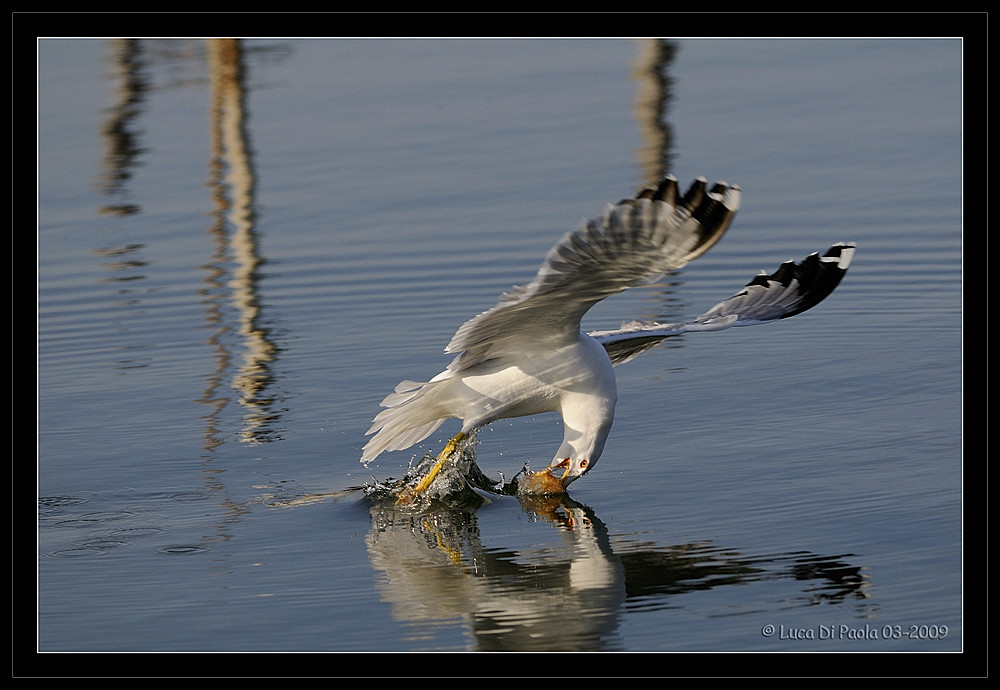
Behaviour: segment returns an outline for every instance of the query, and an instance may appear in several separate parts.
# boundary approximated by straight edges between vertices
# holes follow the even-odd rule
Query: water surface
[[[956,40],[683,40],[665,44],[620,40],[252,40],[243,42],[43,40],[38,44],[38,649],[42,651],[440,651],[475,650],[728,651],[957,651],[962,649],[962,43]],[[499,293],[530,279],[549,246],[577,222],[670,169],[685,183],[698,174],[743,185],[744,207],[720,244],[679,274],[600,304],[585,325],[605,329],[636,317],[675,320],[696,316],[764,270],[844,240],[859,243],[855,263],[837,292],[815,310],[773,325],[680,337],[618,369],[620,401],[607,451],[566,502],[524,505],[510,496],[413,517],[373,504],[352,488],[403,473],[413,456],[441,446],[452,426],[417,449],[383,456],[366,471],[357,461],[378,402],[401,379],[433,376],[448,363],[441,350],[462,321],[493,305]],[[478,463],[496,477],[547,464],[562,435],[557,418],[544,416],[497,423],[479,433]]]

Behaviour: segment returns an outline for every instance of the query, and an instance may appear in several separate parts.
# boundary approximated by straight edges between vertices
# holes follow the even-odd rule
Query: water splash
[[[478,442],[474,433],[462,442],[447,460],[430,485],[412,504],[417,508],[422,509],[436,503],[458,505],[481,502],[489,495],[513,495],[516,491],[516,481],[507,482],[501,473],[499,479],[491,479],[476,464],[476,449]],[[421,456],[415,456],[401,478],[379,479],[373,475],[371,484],[366,482],[363,488],[365,495],[375,503],[395,502],[403,492],[413,487],[431,472],[437,461],[437,456],[429,450]]]

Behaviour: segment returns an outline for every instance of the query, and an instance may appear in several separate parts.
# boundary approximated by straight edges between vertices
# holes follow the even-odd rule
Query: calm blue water
[[[42,40],[38,52],[38,377],[37,648],[41,651],[428,651],[483,650],[732,651],[958,651],[962,649],[962,44],[955,40],[681,40],[657,54],[647,42],[619,40],[259,40],[219,47],[204,41]],[[401,379],[433,376],[449,362],[441,351],[457,327],[515,284],[529,281],[547,249],[567,229],[666,170],[742,184],[744,206],[723,242],[678,275],[598,305],[585,325],[603,329],[633,318],[684,319],[731,295],[757,272],[845,240],[859,243],[855,263],[837,291],[817,309],[778,324],[678,338],[618,369],[620,403],[605,455],[562,505],[523,505],[512,497],[415,518],[372,504],[352,487],[402,474],[414,454],[439,448],[452,426],[420,448],[381,457],[366,471],[357,460],[381,398]],[[495,476],[546,464],[562,435],[557,418],[545,416],[498,423],[479,433],[478,464]]]

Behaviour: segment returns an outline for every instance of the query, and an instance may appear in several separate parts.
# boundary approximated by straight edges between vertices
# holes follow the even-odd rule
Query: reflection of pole
[[[217,221],[213,229],[219,241],[211,284],[221,289],[224,271],[220,265],[227,253],[234,265],[226,288],[239,320],[238,330],[244,350],[243,361],[233,378],[233,387],[240,392],[239,402],[246,410],[243,415],[244,427],[241,439],[248,442],[262,442],[267,440],[264,433],[273,415],[269,409],[272,401],[263,394],[272,381],[269,364],[275,359],[277,348],[269,339],[267,330],[258,325],[260,314],[257,268],[263,261],[258,254],[257,238],[254,229],[255,216],[253,211],[255,182],[246,124],[244,76],[241,42],[236,39],[215,39],[207,43],[212,96],[211,113],[212,156],[210,185],[217,204]],[[209,320],[218,325],[220,334],[225,331],[217,305],[212,305],[213,313]],[[224,351],[217,360],[222,367],[227,366],[232,357]],[[207,402],[213,397],[210,389],[204,397]],[[222,371],[212,385],[218,385]],[[233,228],[227,239],[226,227]],[[212,340],[223,350],[217,337]]]
[[[638,85],[632,112],[638,123],[643,145],[636,149],[637,164],[641,172],[641,186],[657,185],[666,174],[672,172],[672,129],[666,117],[672,94],[672,79],[668,73],[677,51],[677,44],[669,40],[654,38],[637,40],[637,54],[633,64],[632,75]],[[676,284],[672,279],[666,279],[650,289],[650,295],[655,295],[656,311],[644,316],[651,320],[669,321],[678,319],[677,298],[672,295]],[[683,343],[681,339],[672,339],[666,347],[682,347]]]
[[[644,145],[637,150],[638,163],[643,173],[643,185],[657,184],[666,173],[671,171],[672,130],[665,118],[671,96],[672,79],[666,74],[677,50],[676,43],[663,39],[640,39],[638,43],[638,54],[634,63],[633,74],[638,86],[633,112],[640,126]]]
[[[136,40],[107,40],[109,77],[114,86],[109,107],[105,109],[100,131],[104,154],[97,175],[97,187],[105,202],[99,209],[100,214],[116,219],[113,223],[125,225],[128,217],[141,211],[139,205],[128,202],[132,175],[142,153],[140,128],[135,124],[143,111],[145,95],[149,88],[141,43]],[[144,292],[147,262],[143,243],[124,243],[96,248],[92,251],[102,260],[101,267],[104,272],[101,282],[110,284],[115,306],[123,311],[113,315],[106,327],[116,335],[116,354],[113,364],[122,371],[149,366],[148,343],[134,323],[134,309],[142,309],[140,295]]]
[[[138,41],[131,39],[121,39],[108,42],[113,54],[113,65],[117,82],[115,93],[115,102],[109,110],[109,117],[104,121],[101,132],[106,146],[105,160],[102,167],[100,183],[101,192],[111,196],[121,195],[124,185],[131,176],[131,169],[142,151],[137,142],[137,136],[130,126],[135,117],[139,114],[147,86],[142,73],[141,48]],[[118,216],[131,215],[140,210],[133,204],[117,202],[104,205],[101,209],[102,213]]]

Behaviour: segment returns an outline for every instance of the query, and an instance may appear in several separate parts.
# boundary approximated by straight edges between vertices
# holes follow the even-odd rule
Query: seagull
[[[631,321],[616,329],[584,333],[580,320],[595,303],[632,287],[649,284],[683,267],[716,244],[729,227],[740,205],[742,188],[719,181],[709,188],[704,177],[698,177],[682,195],[672,174],[661,181],[616,204],[607,204],[601,216],[584,220],[551,248],[532,281],[501,295],[496,305],[461,325],[444,351],[457,354],[446,369],[426,382],[404,380],[380,403],[384,409],[374,417],[360,461],[366,466],[383,452],[407,449],[425,439],[449,418],[462,420],[462,429],[447,442],[429,472],[415,485],[400,493],[397,503],[410,503],[425,492],[447,461],[476,430],[500,419],[556,412],[562,416],[565,437],[546,470],[526,474],[518,484],[518,493],[557,494],[594,467],[603,452],[613,420],[618,395],[614,368],[667,339],[687,332],[712,331],[764,323],[795,316],[818,304],[834,290],[850,266],[856,243],[836,243],[821,255],[816,251],[798,263],[787,261],[771,274],[762,271],[740,291],[690,322]]]

